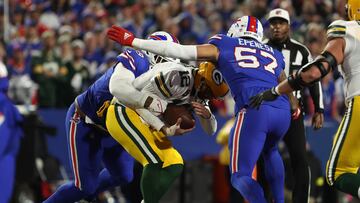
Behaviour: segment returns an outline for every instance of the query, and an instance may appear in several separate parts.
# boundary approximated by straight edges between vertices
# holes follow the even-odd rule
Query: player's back
[[[234,38],[223,35],[216,35],[210,39],[209,43],[215,45],[219,50],[219,55],[217,68],[220,70],[229,86],[236,102],[236,106],[238,110],[248,105],[249,98],[278,84],[278,78],[285,65],[283,56],[280,52],[265,44],[263,44],[255,40],[246,38]],[[286,96],[282,96],[271,102],[264,102],[265,105],[270,105],[279,108],[289,109],[289,103]]]
[[[342,66],[340,70],[344,78],[345,84],[345,96],[347,101],[357,95],[360,95],[360,56],[359,58],[360,50],[360,21],[347,21],[339,20],[333,22],[328,28],[327,34],[329,39],[341,37],[345,39],[344,60]]]
[[[133,72],[136,78],[150,69],[150,64],[146,56],[142,52],[131,49],[127,49],[121,54],[117,58],[117,62],[114,66],[110,68],[83,93],[79,95],[76,99],[81,109],[93,122],[98,123],[100,122],[96,112],[103,106],[105,101],[110,101],[113,97],[109,90],[109,82],[112,75],[117,64],[120,63],[127,69]]]

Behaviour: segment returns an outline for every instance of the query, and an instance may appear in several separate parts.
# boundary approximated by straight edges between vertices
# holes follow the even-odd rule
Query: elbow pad
[[[337,68],[338,63],[335,57],[330,52],[326,51],[325,51],[320,55],[323,57],[323,61],[328,63],[330,68],[327,72],[326,74],[332,70],[336,70],[334,69]],[[323,74],[322,77],[324,77]]]
[[[288,78],[289,85],[295,90],[300,90],[307,86],[312,86],[322,78],[326,76],[330,71],[335,69],[337,67],[337,63],[336,58],[329,52],[325,51],[320,55],[321,57],[316,59],[312,62],[307,64],[297,71],[295,75],[290,75]],[[306,83],[301,77],[301,72],[304,72],[310,69],[313,65],[314,66],[319,69],[320,73],[321,73],[321,77],[309,83]],[[325,62],[329,64],[329,68],[327,69],[324,67],[323,62]]]

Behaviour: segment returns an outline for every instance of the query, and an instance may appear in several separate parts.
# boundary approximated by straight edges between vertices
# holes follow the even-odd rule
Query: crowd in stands
[[[11,0],[9,4],[9,19],[10,26],[5,30],[4,26],[6,19],[3,11],[4,3],[0,3],[0,35],[2,40],[0,44],[0,61],[4,62],[10,73],[11,86],[10,96],[17,103],[32,103],[41,108],[61,108],[69,106],[76,96],[84,90],[108,68],[116,61],[116,56],[121,52],[122,48],[106,38],[106,29],[113,24],[121,25],[134,33],[137,37],[146,38],[149,33],[160,30],[166,31],[177,37],[182,44],[204,43],[213,35],[219,33],[225,34],[232,22],[243,15],[252,15],[260,19],[266,30],[269,26],[265,16],[271,9],[279,7],[289,10],[291,21],[292,36],[299,41],[307,46],[314,57],[319,54],[326,42],[326,28],[330,22],[336,19],[341,19],[345,12],[344,6],[345,0],[171,0],[167,1],[155,0],[28,0]],[[344,108],[343,101],[342,78],[336,73],[322,81],[324,93],[325,115],[338,120]]]

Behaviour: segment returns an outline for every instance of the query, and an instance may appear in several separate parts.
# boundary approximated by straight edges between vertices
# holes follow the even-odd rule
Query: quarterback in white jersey
[[[360,22],[360,0],[348,0],[346,6],[349,21],[334,21],[328,28],[327,37],[328,35],[328,41],[322,54],[315,59],[312,63],[306,65],[295,74],[291,76],[285,81],[276,86],[251,98],[251,103],[254,107],[258,106],[264,101],[269,101],[274,99],[279,95],[303,88],[310,85],[324,77],[327,73],[341,65],[340,69],[345,81],[345,93],[347,109],[333,141],[332,149],[327,163],[326,172],[326,179],[329,185],[333,186],[339,190],[352,195],[360,199],[360,176],[358,172],[360,165],[360,125],[358,124],[360,119]]]
[[[178,134],[179,122],[172,126],[166,126],[163,121],[152,112],[146,109],[138,109],[134,110],[127,107],[131,105],[121,98],[119,94],[114,94],[118,99],[117,103],[108,107],[106,118],[106,125],[108,130],[112,137],[116,140],[139,162],[144,166],[141,186],[145,202],[158,202],[161,197],[169,186],[182,171],[183,163],[183,159],[176,149],[172,146],[171,141],[166,137]],[[176,62],[165,62],[154,65],[152,69],[146,72],[132,81],[133,87],[144,94],[151,95],[152,98],[161,100],[163,105],[166,101],[165,109],[169,103],[178,104],[191,104],[193,111],[198,117],[204,131],[210,135],[215,133],[217,126],[216,120],[208,107],[202,101],[213,98],[218,98],[226,95],[229,90],[221,74],[217,72],[213,64],[209,63],[202,63],[198,69],[192,67],[188,67]],[[124,76],[128,70],[117,68],[114,73]],[[120,89],[119,84],[110,82],[110,88],[117,84],[117,88]],[[167,181],[156,181],[160,178]]]

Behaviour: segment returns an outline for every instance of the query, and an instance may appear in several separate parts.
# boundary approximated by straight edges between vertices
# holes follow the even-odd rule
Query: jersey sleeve
[[[345,21],[341,20],[336,20],[338,21],[335,21],[328,26],[327,33],[327,38],[329,39],[341,37],[345,37],[346,33],[346,26]]]
[[[126,68],[134,73],[135,77],[137,77],[142,74],[148,70],[149,70],[150,64],[147,58],[143,52],[137,50],[131,49],[127,49],[117,57],[119,63],[120,62],[121,62],[125,68]]]
[[[171,103],[181,104],[185,102],[186,103],[190,95],[190,90],[192,86],[189,77],[189,83],[185,83],[188,82],[182,79],[183,76],[185,80],[185,76],[180,74],[187,71],[180,71],[175,69],[173,70],[161,71],[154,74],[147,85],[143,89],[143,91],[150,92]]]
[[[187,74],[188,75],[191,74],[186,71],[170,70],[172,71],[162,72],[158,73],[153,79],[152,82],[159,92],[170,101],[178,101],[186,99],[189,96],[190,92],[189,87],[190,89],[190,77],[188,83],[186,82],[188,81],[182,81],[182,78],[185,78]]]
[[[213,45],[219,48],[220,46],[221,48],[222,43],[224,42],[221,42],[225,40],[227,36],[226,36],[222,34],[218,34],[213,36],[209,39],[208,43],[210,44],[214,44]]]

